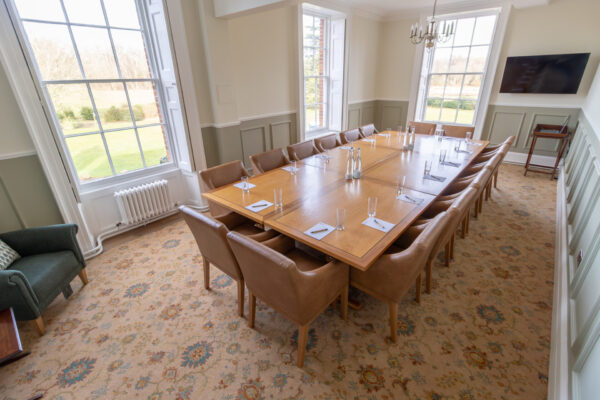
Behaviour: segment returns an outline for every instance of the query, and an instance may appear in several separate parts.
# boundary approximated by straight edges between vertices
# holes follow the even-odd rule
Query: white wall
[[[584,113],[594,129],[597,135],[600,137],[600,67],[596,70],[595,78],[590,89],[589,93],[583,108]]]
[[[549,5],[522,9],[513,9],[509,19],[491,97],[490,104],[520,105],[565,106],[581,107],[585,100],[591,82],[600,60],[600,0],[552,0]],[[512,94],[500,94],[499,91],[507,56],[519,56],[587,52],[592,53],[577,95]]]
[[[0,158],[22,154],[27,154],[36,152],[34,146],[11,88],[2,65],[0,65],[0,119],[1,123],[0,130]]]
[[[371,100],[377,99],[376,88],[376,82],[378,70],[380,41],[380,22],[375,20],[356,15],[352,16],[351,25],[349,52],[348,79],[348,99],[349,103]]]

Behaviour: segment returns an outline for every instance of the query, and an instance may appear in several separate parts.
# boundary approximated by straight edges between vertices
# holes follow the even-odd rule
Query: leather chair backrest
[[[323,152],[327,150],[332,149],[340,145],[341,144],[338,138],[337,139],[337,134],[332,134],[325,136],[321,137],[314,140],[315,146],[319,152]]]
[[[281,148],[276,149],[254,155],[250,156],[250,161],[254,174],[260,174],[277,168],[282,167],[289,163],[288,159]]]
[[[374,134],[378,132],[374,125],[375,124],[370,123],[372,124],[365,125],[359,128],[362,138],[371,136]]]
[[[475,128],[472,126],[466,126],[452,125],[446,124],[448,125],[442,125],[442,129],[444,130],[444,135],[446,136],[460,138],[465,138],[467,132],[471,132],[473,135]]]
[[[357,140],[360,138],[360,130],[357,128],[351,130],[345,131],[340,133],[340,139],[342,144],[346,144]]]
[[[432,135],[434,134],[437,127],[438,126],[434,123],[430,123],[420,122],[410,121],[408,125],[409,125],[409,127],[415,126],[415,133],[419,134]]]
[[[207,169],[199,172],[199,178],[201,190],[204,192],[233,183],[241,179],[242,176],[249,176],[248,172],[244,167],[240,160],[236,160],[213,167]],[[229,210],[209,200],[208,202],[210,211],[213,216],[219,216],[230,212]]]
[[[301,160],[315,154],[318,154],[318,151],[314,144],[313,140],[303,142],[287,146],[287,150],[290,160],[300,161]]]
[[[226,238],[229,231],[227,227],[221,222],[187,207],[180,207],[180,211],[194,236],[200,251],[203,256],[216,266],[235,280],[240,280],[243,276],[240,268]]]

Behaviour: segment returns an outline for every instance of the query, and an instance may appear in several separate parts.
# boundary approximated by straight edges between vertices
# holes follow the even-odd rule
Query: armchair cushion
[[[10,270],[19,271],[24,275],[36,296],[38,301],[38,306],[40,310],[44,310],[61,292],[82,269],[81,264],[77,259],[75,254],[72,251],[66,250],[56,252],[33,255],[25,257],[18,260],[11,265]]]
[[[4,242],[5,241],[0,240],[0,270],[4,270],[8,268],[14,261],[20,258],[20,255]]]

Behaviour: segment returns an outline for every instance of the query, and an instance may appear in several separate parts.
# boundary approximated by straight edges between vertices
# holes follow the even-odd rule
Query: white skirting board
[[[505,162],[519,164],[525,164],[528,156],[526,153],[508,152],[504,160]],[[556,156],[550,156],[536,155],[534,154],[531,161],[532,163],[547,166],[553,166],[556,160]]]
[[[567,206],[565,186],[565,174],[561,167],[557,188],[556,238],[555,265],[551,336],[550,363],[548,381],[548,400],[567,400],[571,399],[569,385],[569,292],[568,269],[568,256],[569,252],[568,245]]]

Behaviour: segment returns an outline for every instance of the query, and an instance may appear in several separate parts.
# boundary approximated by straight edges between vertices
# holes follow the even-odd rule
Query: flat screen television
[[[544,55],[536,56],[508,57],[500,89],[500,93],[534,93],[557,94],[576,94],[589,57],[591,53],[576,53],[574,54]]]

